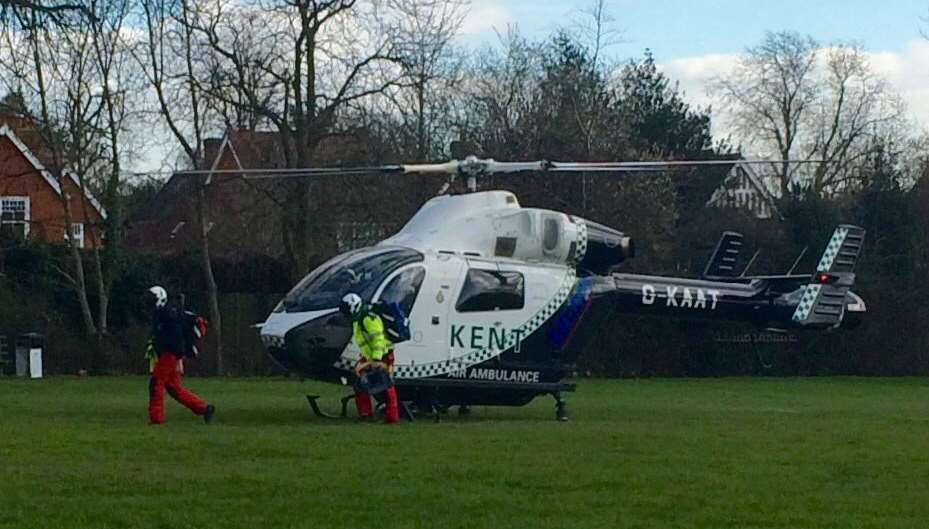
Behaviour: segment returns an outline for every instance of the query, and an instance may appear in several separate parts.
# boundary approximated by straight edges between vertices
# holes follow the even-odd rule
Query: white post
[[[30,377],[33,379],[39,379],[43,377],[42,352],[42,348],[30,348],[29,353],[29,365]]]

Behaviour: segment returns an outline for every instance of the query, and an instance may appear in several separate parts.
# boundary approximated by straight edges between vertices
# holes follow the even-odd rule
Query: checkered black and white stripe
[[[577,265],[582,261],[586,254],[588,239],[588,229],[584,221],[579,219],[575,219],[577,224],[577,237],[574,255],[572,257],[572,264]]]
[[[269,335],[261,335],[261,340],[264,346],[269,347],[284,347],[285,341],[283,336]]]
[[[828,272],[831,268],[849,232],[849,229],[844,227],[838,227],[835,231],[818,265],[817,270],[819,272]]]
[[[353,369],[355,362],[345,357],[341,357],[334,363],[334,367],[338,369],[349,371]]]
[[[489,347],[473,350],[468,354],[447,360],[420,364],[413,363],[395,365],[394,377],[410,379],[437,376],[464,369],[479,364],[497,356],[506,350],[513,348],[517,345],[517,334],[523,340],[535,331],[554,315],[565,302],[573,289],[576,279],[576,274],[574,270],[568,269],[560,287],[552,299],[548,302],[525,323],[512,332],[508,333],[503,349]],[[355,362],[342,356],[333,366],[345,370],[350,370]]]
[[[808,317],[817,299],[823,285],[813,284],[806,285],[806,287],[802,295],[801,300],[792,317],[793,321],[800,322],[805,321]]]

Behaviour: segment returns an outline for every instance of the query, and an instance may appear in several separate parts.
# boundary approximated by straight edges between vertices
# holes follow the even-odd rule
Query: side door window
[[[471,268],[468,272],[456,303],[456,309],[458,313],[493,311],[516,310],[522,309],[525,305],[525,280],[521,273],[514,271],[506,271]]]
[[[425,277],[425,268],[421,266],[415,266],[401,271],[388,282],[380,294],[378,299],[397,303],[402,309],[407,316],[411,315],[416,300]]]
[[[395,349],[397,366],[407,366],[445,361],[448,357],[448,306],[451,302],[447,300],[448,282],[449,278],[457,279],[457,268],[460,263],[456,262],[429,262],[425,265],[411,265],[394,272],[385,282],[374,297],[372,301],[387,300],[398,303],[410,319],[411,340],[396,345]]]

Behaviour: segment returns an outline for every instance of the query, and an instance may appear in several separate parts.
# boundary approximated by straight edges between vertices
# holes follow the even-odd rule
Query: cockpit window
[[[302,278],[278,304],[273,312],[285,312],[285,303],[292,302],[292,297],[294,293],[302,291],[312,282],[335,265],[355,255],[360,253],[368,249],[358,249],[337,255],[315,268],[308,274]]]
[[[470,269],[456,304],[456,311],[461,312],[508,310],[521,309],[524,305],[524,280],[523,275],[517,272]]]
[[[425,276],[425,269],[421,266],[416,266],[405,270],[401,272],[389,282],[382,292],[379,299],[392,302],[398,303],[403,310],[404,314],[410,315],[419,291]]]
[[[342,259],[329,262],[315,270],[297,285],[283,300],[282,307],[287,312],[302,312],[335,308],[346,293],[353,292],[359,294],[364,300],[370,300],[378,286],[388,275],[401,266],[423,260],[423,255],[414,250],[403,248],[386,248],[376,247],[352,252]]]

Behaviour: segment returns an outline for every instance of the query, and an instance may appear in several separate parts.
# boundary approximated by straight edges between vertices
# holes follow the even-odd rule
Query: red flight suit
[[[184,352],[188,350],[183,327],[185,323],[180,310],[172,306],[165,306],[157,309],[153,326],[153,344],[158,358],[151,375],[149,386],[149,402],[148,411],[151,424],[164,424],[164,396],[165,390],[173,398],[199,416],[206,414],[208,405],[196,395],[188,391],[182,386],[178,369],[178,360],[184,356]]]
[[[400,421],[399,413],[398,400],[395,387],[392,383],[384,392],[386,397],[385,422],[390,423],[395,423]],[[370,394],[357,390],[354,397],[359,417],[366,418],[373,417],[373,410]],[[392,369],[395,360],[393,351],[391,350],[383,357],[382,361],[388,365]]]
[[[179,373],[177,369],[178,359],[175,354],[166,352],[159,355],[150,379],[149,388],[149,403],[148,410],[151,424],[164,424],[164,396],[165,390],[173,398],[199,416],[205,415],[207,408],[207,404],[195,394],[187,390],[182,386]]]

